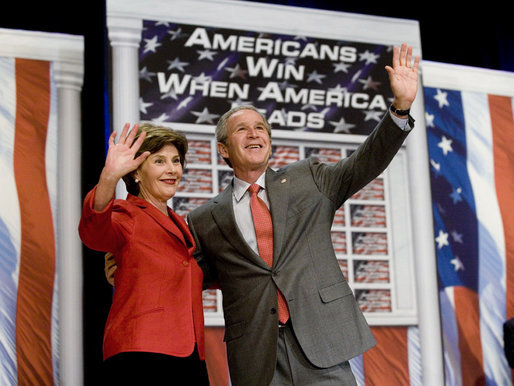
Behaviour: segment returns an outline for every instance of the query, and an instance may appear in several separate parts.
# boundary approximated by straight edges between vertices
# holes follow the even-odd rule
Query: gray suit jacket
[[[198,246],[196,257],[206,270],[211,270],[222,291],[225,322],[225,338],[232,385],[268,385],[275,371],[278,332],[277,287],[281,290],[288,302],[293,330],[305,355],[314,366],[324,368],[338,364],[362,353],[373,346],[376,342],[356,302],[351,289],[341,272],[334,252],[330,232],[335,212],[346,200],[380,174],[388,165],[401,146],[408,133],[396,126],[387,113],[382,121],[361,146],[349,157],[335,164],[328,165],[311,158],[294,163],[277,172],[268,169],[266,173],[266,187],[271,208],[274,232],[274,261],[271,269],[251,249],[242,238],[235,222],[232,206],[232,186],[230,185],[218,196],[190,213],[189,224]]]

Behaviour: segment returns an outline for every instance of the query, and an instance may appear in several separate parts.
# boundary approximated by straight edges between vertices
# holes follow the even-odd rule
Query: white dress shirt
[[[236,224],[240,231],[244,239],[254,252],[259,255],[254,225],[250,205],[250,193],[248,190],[250,184],[234,176],[233,185],[233,205]],[[258,194],[258,195],[264,202],[269,210],[269,202],[265,188],[265,172],[257,180],[255,183],[262,187]]]

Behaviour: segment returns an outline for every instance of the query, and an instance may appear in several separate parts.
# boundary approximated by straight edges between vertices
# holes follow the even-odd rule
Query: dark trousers
[[[191,356],[184,358],[155,353],[139,352],[124,352],[116,355],[104,361],[104,376],[105,384],[113,386],[118,385],[190,385],[209,386],[209,381],[205,361],[200,360],[196,348],[194,352]]]

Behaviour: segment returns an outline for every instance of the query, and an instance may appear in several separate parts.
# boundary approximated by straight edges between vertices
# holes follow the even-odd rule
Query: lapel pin
[[[288,181],[287,180],[286,178],[285,178],[284,177],[281,181],[282,184]]]

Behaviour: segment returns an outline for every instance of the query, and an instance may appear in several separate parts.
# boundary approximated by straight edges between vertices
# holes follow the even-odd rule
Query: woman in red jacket
[[[114,144],[115,132],[111,135],[106,160],[97,185],[85,198],[79,229],[80,237],[86,246],[95,250],[113,252],[117,267],[114,277],[114,294],[104,333],[103,354],[109,380],[115,384],[136,384],[138,380],[144,384],[185,384],[208,385],[204,351],[204,327],[202,301],[202,272],[192,254],[196,245],[185,221],[167,206],[167,202],[176,194],[182,174],[188,145],[185,136],[167,128],[148,125],[134,126],[130,132],[128,123],[123,129],[118,143]],[[113,199],[116,186],[122,177],[129,193],[126,200]]]

